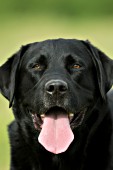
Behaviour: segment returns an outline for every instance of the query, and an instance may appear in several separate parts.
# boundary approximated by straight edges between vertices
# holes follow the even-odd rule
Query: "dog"
[[[20,50],[7,60],[0,68],[0,92],[5,98],[9,100],[9,107],[12,107],[15,119],[8,127],[11,150],[11,158],[10,169],[13,170],[91,170],[113,170],[113,92],[111,88],[113,83],[113,60],[108,57],[100,50],[88,41],[73,39],[55,39],[53,40],[48,40],[33,43],[22,46]]]

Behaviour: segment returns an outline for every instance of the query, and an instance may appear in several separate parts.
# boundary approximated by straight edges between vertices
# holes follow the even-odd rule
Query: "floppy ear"
[[[98,80],[98,83],[101,95],[103,99],[106,99],[106,94],[110,89],[112,87],[113,81],[113,60],[108,57],[101,51],[95,47],[88,41],[82,41],[85,45],[90,53],[91,56],[95,66]]]
[[[20,61],[22,56],[25,52],[28,47],[28,45],[26,46],[22,46],[21,49],[10,58],[9,58],[7,62],[3,64],[0,68],[0,91],[4,97],[8,99],[9,101],[9,107],[13,106],[12,105],[13,100],[14,96],[15,88],[16,81],[18,77],[17,73]]]

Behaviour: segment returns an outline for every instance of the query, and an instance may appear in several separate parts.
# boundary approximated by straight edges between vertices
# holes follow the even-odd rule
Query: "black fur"
[[[57,40],[50,40],[29,44],[24,46],[3,65],[0,68],[0,90],[3,96],[9,100],[9,106],[12,107],[15,118],[15,121],[9,125],[9,135],[11,147],[11,170],[26,170],[24,169],[33,170],[113,170],[113,91],[111,89],[113,82],[113,61],[98,49],[89,43],[89,41],[71,40],[59,39]],[[60,154],[53,154],[44,149],[38,141],[38,136],[40,131],[35,129],[30,112],[35,112],[39,114],[44,113],[50,108],[57,106],[59,108],[63,107],[68,111],[66,112],[79,113],[83,109],[87,108],[84,119],[78,126],[73,129],[74,136],[74,140],[66,151]],[[54,94],[51,98],[45,91],[45,84],[53,79],[56,80],[61,80],[67,84],[68,90],[60,98],[60,94],[56,97]],[[80,67],[74,67],[74,65],[78,65]]]

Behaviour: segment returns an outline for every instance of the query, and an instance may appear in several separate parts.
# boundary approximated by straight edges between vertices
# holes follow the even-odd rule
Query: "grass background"
[[[45,14],[40,8],[40,12],[36,13],[36,8],[35,12],[29,11],[26,12],[24,8],[18,12],[10,10],[7,14],[4,9],[0,16],[0,66],[15,52],[20,48],[20,46],[31,42],[44,40],[46,39],[63,38],[67,38],[88,39],[95,45],[103,51],[110,57],[113,58],[113,14],[105,15],[100,15],[92,14],[90,9],[89,13],[93,15],[83,15],[87,13],[83,13],[81,16],[77,15],[71,11],[74,8],[70,8],[70,13],[66,13],[66,11],[63,13],[54,13],[53,11],[49,13],[49,6],[48,10]],[[8,108],[8,101],[0,95],[0,170],[8,170],[10,162],[10,149],[8,136],[7,129],[8,124],[14,119],[12,112],[12,110]]]

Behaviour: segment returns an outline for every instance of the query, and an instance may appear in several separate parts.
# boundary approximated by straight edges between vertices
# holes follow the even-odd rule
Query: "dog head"
[[[27,125],[31,128],[36,130],[36,133],[39,133],[39,142],[48,150],[54,153],[64,152],[68,147],[73,140],[74,136],[72,131],[81,125],[83,121],[86,114],[88,114],[88,111],[93,108],[98,98],[105,100],[107,91],[111,88],[113,79],[113,61],[109,58],[103,53],[87,41],[57,39],[59,40],[49,40],[41,42],[31,44],[24,46],[15,54],[2,66],[0,68],[0,88],[1,92],[10,102],[10,107],[12,104],[14,108],[18,106],[19,111],[15,113],[15,117],[19,123]],[[53,125],[56,126],[55,132],[57,135],[54,142],[54,139]],[[60,140],[59,134],[64,140]],[[45,135],[47,136],[45,140]],[[56,147],[56,142],[58,146]],[[64,143],[61,141],[65,141]]]

